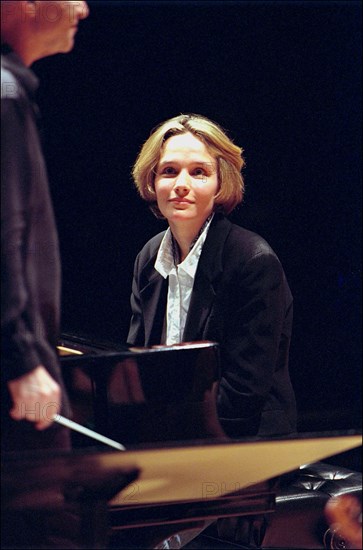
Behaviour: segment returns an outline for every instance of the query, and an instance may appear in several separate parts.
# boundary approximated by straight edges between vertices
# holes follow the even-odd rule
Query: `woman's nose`
[[[190,189],[190,179],[188,174],[182,171],[178,175],[176,179],[174,188],[175,190],[178,194],[182,194],[184,195],[188,193]]]

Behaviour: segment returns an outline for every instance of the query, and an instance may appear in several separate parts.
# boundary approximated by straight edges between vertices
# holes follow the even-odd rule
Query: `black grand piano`
[[[150,348],[128,348],[69,334],[63,334],[58,346],[63,376],[72,408],[72,421],[86,428],[122,444],[129,451],[147,450],[152,453],[149,463],[153,461],[153,451],[177,449],[177,456],[187,446],[191,449],[204,443],[229,442],[219,423],[216,408],[216,397],[220,372],[218,344],[211,342],[197,342]],[[139,503],[140,491],[135,482],[141,470],[136,457],[126,458],[126,463],[114,465],[112,458],[114,452],[104,444],[76,431],[72,431],[73,456],[55,455],[44,458],[35,455],[3,458],[3,471],[5,475],[5,495],[3,485],[3,500],[8,508],[33,508],[39,500],[39,506],[52,508],[59,503],[59,494],[68,494],[72,478],[78,489],[70,494],[81,495],[82,536],[88,547],[103,547],[102,540],[107,540],[111,547],[128,547],[130,541],[142,548],[155,546],[175,531],[202,526],[206,520],[223,515],[236,515],[252,509],[266,511],[272,509],[273,495],[265,487],[246,491],[246,497],[218,495],[206,499],[204,494],[190,500],[182,495],[175,499],[174,490],[143,497]],[[109,501],[128,485],[128,490],[115,502],[108,502],[107,511],[110,532],[105,537],[105,494]],[[90,518],[102,517],[103,528],[89,529],[87,537],[85,525],[90,526]],[[36,478],[43,479],[41,501],[36,482]],[[224,513],[219,497],[224,496]],[[55,504],[54,493],[58,494],[58,500]],[[192,472],[194,466],[191,462],[188,466]],[[26,480],[33,480],[30,488]],[[168,471],[168,466],[161,471]]]
[[[356,439],[348,437],[304,438],[300,440],[230,441],[224,433],[217,418],[216,399],[220,369],[218,344],[211,342],[197,342],[151,348],[126,348],[67,334],[59,342],[62,372],[71,402],[74,422],[124,445],[127,452],[113,450],[87,436],[72,431],[74,452],[66,454],[53,453],[48,456],[2,457],[2,501],[10,515],[20,510],[39,508],[46,511],[66,504],[80,507],[82,520],[80,534],[81,548],[159,548],[163,541],[176,533],[199,529],[217,518],[239,516],[273,512],[275,505],[274,477],[297,468],[302,464],[320,459],[359,445]]]

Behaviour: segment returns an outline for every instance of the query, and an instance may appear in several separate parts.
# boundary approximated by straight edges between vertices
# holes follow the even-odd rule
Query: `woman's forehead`
[[[203,159],[213,160],[214,158],[209,151],[205,143],[196,136],[189,132],[185,133],[172,136],[166,140],[161,150],[160,160],[163,160],[174,155],[179,156],[191,156],[200,157]]]

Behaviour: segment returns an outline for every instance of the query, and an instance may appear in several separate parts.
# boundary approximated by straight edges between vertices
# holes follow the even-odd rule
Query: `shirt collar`
[[[167,278],[170,273],[175,266],[174,263],[173,251],[172,242],[172,236],[170,228],[168,228],[164,236],[160,245],[154,267],[164,278]]]
[[[170,228],[168,228],[160,245],[154,267],[164,278],[167,278],[176,266],[174,255],[173,238]],[[204,223],[200,231],[192,243],[190,251],[184,261],[178,264],[178,268],[183,270],[189,275],[194,278],[198,262],[201,252],[204,243],[214,214],[212,214]]]

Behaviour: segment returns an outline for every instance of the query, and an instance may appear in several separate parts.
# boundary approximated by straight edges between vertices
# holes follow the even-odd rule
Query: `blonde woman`
[[[221,359],[221,377],[217,404],[220,422],[227,435],[233,438],[290,434],[296,431],[296,405],[288,369],[293,309],[291,293],[281,264],[275,253],[262,237],[230,222],[226,216],[243,200],[244,184],[241,172],[244,166],[242,151],[218,124],[201,115],[187,114],[167,120],[154,129],[142,147],[133,169],[134,182],[142,198],[147,201],[155,214],[167,220],[169,228],[148,241],[136,258],[131,298],[132,316],[128,339],[129,345],[149,346],[164,344],[169,345],[187,341],[210,340],[220,343]]]

